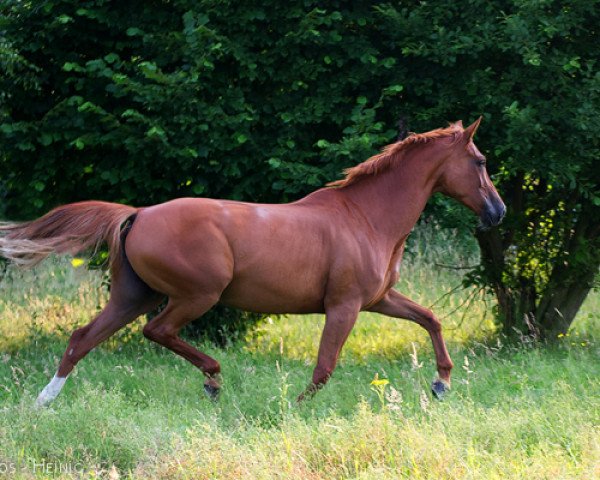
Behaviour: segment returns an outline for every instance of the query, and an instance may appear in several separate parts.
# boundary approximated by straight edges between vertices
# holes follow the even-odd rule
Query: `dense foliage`
[[[91,197],[142,205],[193,194],[259,201],[292,200],[336,177],[342,167],[356,164],[396,137],[398,118],[407,118],[411,131],[429,130],[456,119],[471,120],[483,113],[485,121],[477,137],[509,207],[509,216],[502,228],[478,235],[484,260],[470,280],[495,291],[506,332],[516,329],[552,334],[566,329],[597,275],[600,258],[600,193],[598,168],[600,119],[598,56],[598,0],[544,1],[403,2],[399,4],[362,2],[266,2],[57,0],[30,2],[5,0],[0,7],[0,196],[0,215],[16,218],[36,216],[54,205]]]
[[[274,201],[308,192],[336,176],[342,165],[354,163],[394,137],[393,114],[384,122],[375,120],[375,111],[381,102],[396,103],[401,86],[392,84],[383,92],[381,75],[373,75],[373,70],[383,69],[390,78],[397,61],[391,57],[381,58],[374,46],[377,35],[374,12],[369,5],[356,12],[330,11],[297,3],[282,9],[236,2],[160,2],[52,1],[30,4],[14,1],[4,8],[3,78],[2,145],[6,191],[6,214],[13,216],[34,216],[56,204],[87,197],[104,198],[138,204],[156,203],[176,196],[195,195]],[[340,155],[350,157],[336,161],[329,143],[344,139],[349,143]],[[361,137],[364,133],[380,132],[387,126],[385,134]]]

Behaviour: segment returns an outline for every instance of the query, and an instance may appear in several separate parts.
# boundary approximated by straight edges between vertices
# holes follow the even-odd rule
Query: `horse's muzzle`
[[[480,216],[481,226],[484,228],[489,228],[500,224],[506,213],[506,207],[504,203],[499,199],[495,200],[487,199],[485,203],[484,209]]]

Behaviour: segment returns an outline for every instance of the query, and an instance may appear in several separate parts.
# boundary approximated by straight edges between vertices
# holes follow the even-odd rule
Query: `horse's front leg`
[[[326,321],[322,334],[318,354],[317,364],[313,374],[312,381],[301,395],[297,399],[298,402],[311,397],[328,381],[335,368],[341,349],[356,321],[361,306],[357,304],[344,303],[326,308]]]
[[[448,353],[446,347],[442,334],[441,324],[431,311],[421,306],[394,290],[390,290],[382,300],[369,308],[369,311],[377,312],[388,316],[410,320],[420,325],[427,330],[431,338],[436,358],[438,374],[438,378],[432,383],[432,392],[437,398],[441,398],[450,388],[450,376],[453,365]]]

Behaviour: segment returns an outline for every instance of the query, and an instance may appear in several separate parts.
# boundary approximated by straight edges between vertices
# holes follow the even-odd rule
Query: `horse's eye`
[[[476,162],[479,167],[485,167],[486,163],[486,160],[484,159],[478,159]]]

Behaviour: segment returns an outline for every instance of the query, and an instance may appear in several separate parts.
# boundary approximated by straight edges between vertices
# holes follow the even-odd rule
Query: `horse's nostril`
[[[485,203],[485,207],[481,219],[482,225],[485,227],[490,227],[498,225],[502,220],[506,213],[506,207],[503,202],[493,202],[489,200]]]
[[[498,209],[498,216],[496,224],[499,224],[502,220],[504,217],[506,213],[506,207],[504,203],[501,203],[499,208]]]

